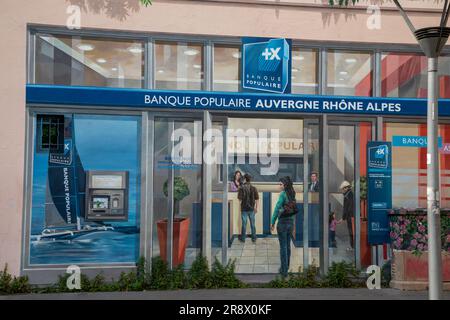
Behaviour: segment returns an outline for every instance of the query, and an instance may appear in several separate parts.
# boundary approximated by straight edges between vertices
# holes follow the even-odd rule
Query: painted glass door
[[[353,263],[358,266],[370,264],[370,248],[367,243],[367,216],[366,185],[365,181],[366,173],[366,162],[367,142],[372,140],[372,123],[366,122],[341,124],[331,122],[328,128],[329,149],[328,170],[329,174],[328,181],[328,231],[328,239],[329,259],[330,263],[343,261]]]
[[[202,244],[202,121],[188,118],[162,118],[154,119],[154,157],[153,180],[153,257],[159,256],[168,263],[171,268],[184,264],[187,269],[201,252]]]

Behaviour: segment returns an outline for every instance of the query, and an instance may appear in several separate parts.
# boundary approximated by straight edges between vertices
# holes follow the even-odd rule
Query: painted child
[[[335,248],[337,247],[336,238],[336,225],[342,223],[342,218],[341,220],[337,220],[336,217],[335,212],[331,212],[329,216],[329,247],[331,248]]]

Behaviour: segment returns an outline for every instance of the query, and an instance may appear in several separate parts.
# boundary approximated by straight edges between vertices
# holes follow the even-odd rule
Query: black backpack
[[[282,218],[286,218],[291,217],[297,214],[299,211],[297,207],[296,201],[294,197],[294,199],[290,199],[288,195],[288,200],[283,206],[283,208],[281,212],[279,217]]]

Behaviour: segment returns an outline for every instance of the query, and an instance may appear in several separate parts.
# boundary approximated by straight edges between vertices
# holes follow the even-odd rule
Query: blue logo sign
[[[64,140],[64,146],[63,153],[50,153],[49,156],[49,162],[54,164],[67,165],[71,165],[72,163],[72,152],[73,146],[72,139],[68,138],[67,138],[65,139]]]
[[[369,141],[367,147],[367,187],[369,231],[368,232],[368,242],[373,245],[387,243],[389,240],[389,228],[388,211],[392,206],[392,166],[391,143],[380,141]]]
[[[372,147],[368,148],[369,156],[369,166],[372,168],[380,168],[385,169],[388,167],[389,163],[389,159],[388,154],[389,156],[389,150],[387,145],[378,145],[380,146]]]
[[[242,59],[242,68],[243,72],[242,79],[242,87],[243,91],[262,91],[276,93],[291,93],[291,40],[283,39],[249,38],[243,38]]]
[[[392,140],[393,146],[398,147],[411,147],[426,148],[427,146],[427,137],[425,136],[393,136]],[[443,144],[442,141],[442,137],[438,137],[438,148],[442,148]]]

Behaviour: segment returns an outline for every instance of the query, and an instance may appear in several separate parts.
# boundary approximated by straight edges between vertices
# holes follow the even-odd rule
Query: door
[[[249,119],[215,116],[212,120],[212,127],[219,139],[215,139],[216,156],[221,159],[212,166],[211,240],[212,257],[224,264],[235,260],[237,273],[278,273],[280,266],[279,246],[276,228],[272,231],[270,227],[272,215],[281,190],[279,188],[279,178],[289,175],[292,179],[300,212],[295,218],[291,250],[291,260],[290,271],[295,272],[303,270],[305,265],[319,264],[320,231],[320,201],[318,185],[310,190],[311,176],[319,178],[319,127],[317,121],[297,119]],[[251,240],[251,224],[247,220],[245,241],[241,241],[243,221],[237,189],[234,183],[235,174],[239,171],[242,175],[251,174],[252,184],[257,188],[259,196],[258,207],[255,217],[256,242]],[[239,130],[244,134],[242,141],[235,132]],[[272,171],[268,172],[261,169],[272,167]],[[265,137],[263,130],[267,130]]]
[[[155,117],[154,121],[153,188],[153,249],[152,257],[159,256],[168,263],[169,267],[173,268],[183,263],[186,268],[190,267],[197,255],[201,253],[202,241],[202,120],[189,118]]]
[[[343,261],[353,263],[358,269],[362,264],[366,265],[370,263],[370,249],[367,243],[366,186],[365,182],[366,170],[366,152],[367,142],[372,140],[372,130],[373,126],[371,122],[336,122],[330,121],[328,128],[328,141],[329,147],[328,170],[329,174],[328,181],[328,238],[329,260],[330,264]]]

